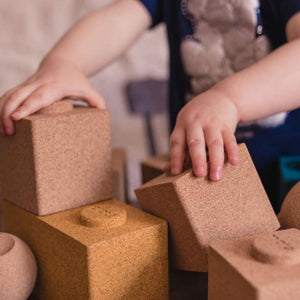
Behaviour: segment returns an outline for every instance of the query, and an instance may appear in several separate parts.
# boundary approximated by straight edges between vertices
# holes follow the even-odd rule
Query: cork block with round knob
[[[143,209],[168,221],[170,230],[170,238],[171,262],[174,268],[181,270],[207,272],[207,253],[209,244],[215,241],[235,239],[243,236],[267,232],[272,232],[279,228],[279,223],[267,196],[245,145],[239,144],[240,162],[237,166],[233,166],[226,162],[224,166],[223,179],[218,182],[213,182],[207,178],[198,178],[194,176],[192,169],[188,169],[177,176],[171,176],[168,172],[146,183],[136,190],[137,198]]]
[[[232,241],[225,241],[217,243],[211,245],[209,252],[209,300],[230,300],[234,299],[257,300],[295,300],[300,299],[300,231],[297,229],[289,229],[256,236],[252,236]]]
[[[141,165],[142,175],[142,182],[145,183],[153,179],[158,176],[162,175],[167,167],[169,166],[170,162],[170,156],[167,152],[167,154],[163,154],[155,156],[150,157],[143,161]]]
[[[29,247],[18,237],[4,232],[0,232],[0,299],[5,300],[20,300],[27,299],[33,290],[36,281],[37,273],[37,267],[35,259]]]
[[[291,189],[285,198],[281,208],[281,210],[278,216],[281,226],[281,227],[285,229],[290,228],[296,228],[300,229],[300,182],[299,182]]]
[[[168,248],[167,225],[165,221],[116,200],[112,199],[46,216],[37,216],[22,209],[8,201],[3,200],[3,210],[5,230],[22,238],[30,246],[36,257],[39,270],[38,279],[34,294],[38,299],[48,300],[82,299],[105,300],[126,299],[130,300],[134,299],[149,300],[147,299],[163,300],[168,299]]]
[[[0,137],[0,180],[2,188],[2,197],[36,215],[45,215],[77,207],[107,199],[112,197],[111,139],[110,130],[110,117],[108,111],[94,108],[73,108],[71,100],[58,102],[47,108],[43,109],[38,113],[16,122],[16,135],[9,137]]]

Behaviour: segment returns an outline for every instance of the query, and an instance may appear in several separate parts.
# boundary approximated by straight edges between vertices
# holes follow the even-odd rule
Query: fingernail
[[[233,164],[237,164],[239,161],[239,157],[235,156],[232,158],[232,160]]]
[[[18,111],[16,111],[11,115],[13,119],[20,119],[22,117],[22,113]]]
[[[13,133],[13,128],[11,127],[5,127],[5,131],[7,135],[12,135]]]
[[[218,167],[216,171],[212,174],[212,179],[217,181],[221,179],[221,167]]]
[[[207,176],[206,175],[207,173],[206,168],[202,167],[198,167],[198,169],[197,167],[195,171],[196,175],[197,175],[201,177]]]
[[[174,175],[176,175],[180,173],[180,170],[177,168],[171,168],[171,173]]]

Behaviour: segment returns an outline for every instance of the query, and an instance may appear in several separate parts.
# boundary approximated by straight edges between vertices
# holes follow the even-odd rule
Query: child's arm
[[[287,35],[289,42],[255,64],[225,79],[211,89],[191,100],[182,110],[178,116],[175,128],[171,136],[171,170],[173,174],[181,173],[186,147],[189,148],[195,174],[200,177],[207,175],[206,152],[205,147],[208,146],[210,161],[210,178],[215,181],[221,179],[224,160],[224,147],[228,154],[229,160],[232,164],[238,163],[238,150],[234,133],[237,123],[251,121],[284,111],[292,110],[300,106],[300,12],[290,19],[286,27]]]
[[[118,57],[150,26],[151,18],[148,12],[140,2],[136,0],[119,0],[108,6],[103,9],[99,9],[83,18],[69,30],[43,60],[37,72],[22,84],[4,94],[0,99],[0,134],[13,134],[14,131],[13,120],[18,120],[31,114],[55,101],[59,100],[65,97],[81,99],[85,100],[89,105],[103,108],[105,103],[101,96],[93,89],[86,76],[96,73]]]

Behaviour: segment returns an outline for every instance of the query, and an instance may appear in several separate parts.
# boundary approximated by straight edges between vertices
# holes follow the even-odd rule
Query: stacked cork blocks
[[[109,112],[93,108],[73,108],[71,101],[62,101],[17,123],[16,136],[0,138],[1,179],[3,198],[3,215],[5,230],[22,238],[32,249],[37,260],[38,268],[38,277],[34,295],[41,299],[168,299],[168,267],[167,226],[165,221],[113,199]]]
[[[168,171],[143,185],[135,191],[141,205],[145,210],[168,220],[170,233],[170,247],[173,269],[188,271],[208,272],[208,300],[230,300],[235,299],[258,300],[293,300],[300,299],[300,231],[295,228],[300,228],[300,182],[295,186],[286,197],[279,216],[281,228],[291,228],[286,230],[276,231],[279,227],[279,222],[271,207],[246,147],[243,143],[239,146],[240,156],[240,164],[234,168],[225,162],[223,180],[217,183],[210,182],[207,178],[196,178],[189,164],[186,164],[186,170],[178,176],[171,176]],[[160,161],[160,157],[148,159],[147,164],[153,166],[153,162]]]
[[[245,145],[241,144],[239,148],[241,163],[237,166],[232,166],[227,162],[225,163],[223,179],[219,182],[212,182],[207,178],[198,178],[193,175],[192,169],[188,169],[176,177],[166,173],[146,183],[136,190],[138,201],[145,210],[165,219],[168,221],[170,230],[170,245],[172,266],[176,269],[188,271],[208,272],[208,247],[212,242],[225,239],[233,240],[244,236],[276,231],[279,227],[279,223],[266,194]]]

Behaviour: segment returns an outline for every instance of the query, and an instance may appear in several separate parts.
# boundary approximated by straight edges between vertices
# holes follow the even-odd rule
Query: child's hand
[[[224,147],[228,155],[229,162],[234,165],[237,164],[239,159],[237,143],[234,134],[238,120],[238,112],[236,106],[227,97],[212,89],[192,99],[178,114],[176,125],[173,131],[170,139],[171,149],[171,174],[176,175],[182,171],[187,146],[188,148],[192,162],[195,175],[199,177],[203,177],[207,175],[207,166],[206,147],[208,148],[210,167],[210,180],[217,181],[221,179],[224,160]]]
[[[55,61],[47,61],[43,63],[37,72],[22,84],[10,90],[0,98],[0,134],[3,135],[5,134],[10,135],[14,133],[14,125],[13,120],[19,120],[49,105],[54,102],[62,99],[66,97],[70,98],[83,100],[93,107],[105,108],[105,101],[92,86],[86,76],[74,65],[64,60],[60,60],[56,59]]]

